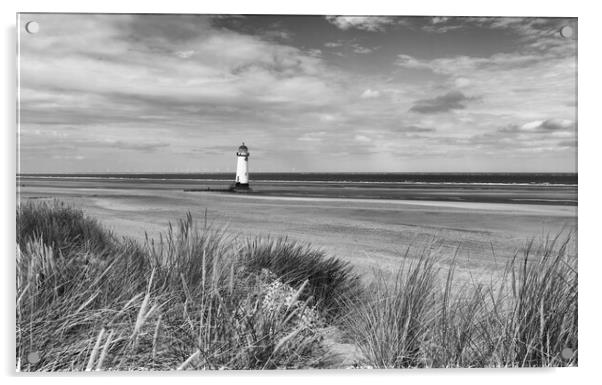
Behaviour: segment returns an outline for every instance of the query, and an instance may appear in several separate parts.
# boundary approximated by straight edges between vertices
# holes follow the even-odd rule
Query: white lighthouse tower
[[[248,163],[248,161],[250,154],[248,150],[243,141],[236,154],[237,156],[237,168],[235,184],[234,188],[241,190],[248,190],[249,188]]]

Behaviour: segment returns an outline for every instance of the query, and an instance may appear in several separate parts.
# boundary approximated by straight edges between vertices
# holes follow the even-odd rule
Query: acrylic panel
[[[74,14],[30,13],[18,15],[18,124],[16,308],[16,363],[18,371],[113,371],[524,367],[577,366],[577,19],[508,17],[130,14]]]

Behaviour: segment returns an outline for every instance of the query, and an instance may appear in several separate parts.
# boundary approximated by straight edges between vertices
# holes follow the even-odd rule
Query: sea
[[[301,182],[314,183],[326,182],[331,183],[380,183],[389,184],[393,183],[406,184],[450,184],[541,185],[577,186],[578,180],[578,173],[325,173],[279,172],[270,173],[258,172],[250,175],[251,181],[260,182],[268,182],[297,183]],[[231,181],[235,178],[233,173],[68,173],[30,173],[17,175],[21,177],[52,178],[110,179],[149,180],[176,180],[217,182],[218,181]]]

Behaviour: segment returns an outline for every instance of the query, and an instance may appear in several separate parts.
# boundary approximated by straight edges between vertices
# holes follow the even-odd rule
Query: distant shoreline
[[[577,186],[578,177],[577,173],[252,173],[251,183],[306,184],[336,184],[381,185],[444,185],[459,186],[463,185],[488,186],[562,186],[573,187]],[[234,180],[234,173],[78,173],[68,174],[46,173],[17,174],[17,179],[30,179],[101,180],[150,181],[188,182],[192,181],[207,182],[230,182]]]

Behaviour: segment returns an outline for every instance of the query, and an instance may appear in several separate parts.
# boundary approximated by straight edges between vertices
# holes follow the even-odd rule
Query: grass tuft
[[[307,287],[300,295],[301,299],[306,300],[310,299],[321,308],[323,312],[331,316],[340,315],[348,309],[343,305],[352,298],[356,298],[360,291],[359,277],[354,273],[351,265],[339,259],[332,257],[327,257],[323,251],[283,238],[255,238],[247,241],[241,252],[245,264],[251,269],[257,271],[263,269],[267,269],[283,280],[290,283],[294,286],[298,286],[307,281]]]
[[[17,208],[17,243],[23,250],[27,243],[36,239],[41,239],[46,246],[52,247],[54,254],[71,255],[80,250],[92,251],[98,254],[110,248],[114,241],[113,236],[99,225],[97,221],[84,215],[82,211],[68,206],[61,202],[56,200],[52,202],[24,202]]]

